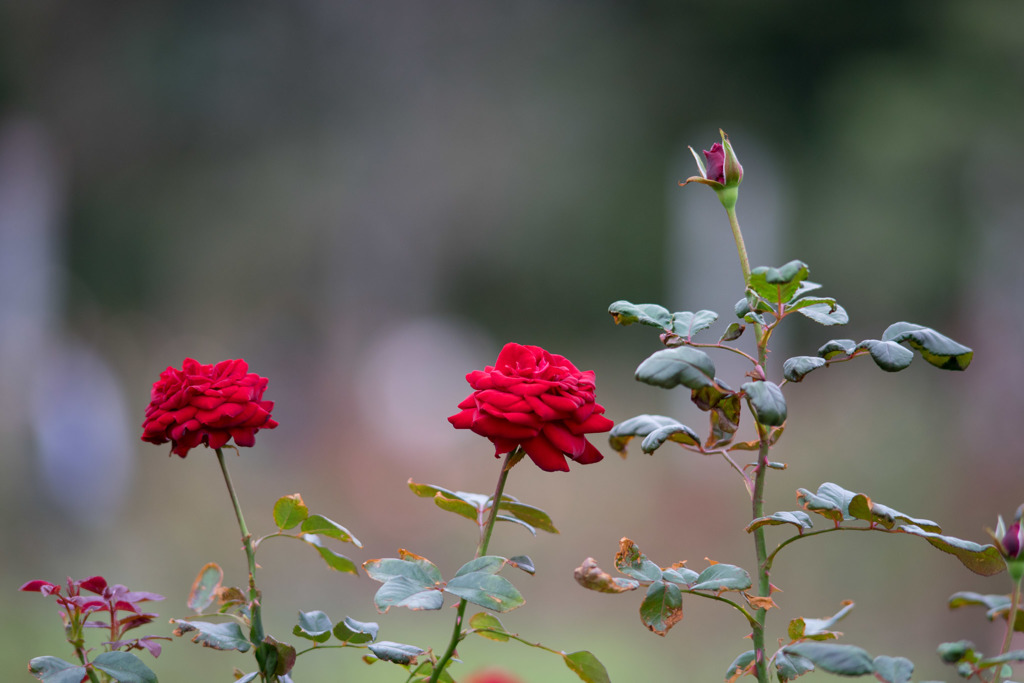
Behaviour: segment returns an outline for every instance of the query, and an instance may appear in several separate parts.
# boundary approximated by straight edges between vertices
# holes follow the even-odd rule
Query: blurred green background
[[[491,491],[498,469],[488,443],[445,422],[469,389],[464,374],[491,363],[505,341],[539,344],[598,374],[598,398],[616,422],[642,412],[668,413],[701,429],[706,418],[680,397],[632,382],[634,366],[659,346],[653,330],[614,328],[605,308],[616,299],[660,302],[674,310],[712,308],[727,322],[742,285],[727,224],[712,192],[676,183],[695,171],[686,145],[707,149],[724,127],[747,171],[738,208],[756,266],[801,258],[850,313],[852,323],[838,332],[800,320],[780,340],[771,369],[833,337],[872,338],[897,319],[932,326],[976,349],[967,374],[940,373],[919,360],[901,375],[886,375],[866,360],[823,371],[788,389],[790,425],[774,457],[791,466],[769,478],[768,510],[794,509],[794,489],[832,480],[974,541],[1024,500],[1019,436],[1022,396],[1024,201],[1024,5],[1017,2],[515,2],[93,2],[0,0],[0,512],[2,524],[0,670],[20,681],[32,655],[69,656],[51,602],[15,590],[26,580],[96,575],[168,596],[151,631],[167,635],[199,567],[216,560],[237,584],[246,570],[228,500],[212,454],[198,449],[184,462],[137,440],[150,386],[165,366],[243,357],[265,377],[280,426],[230,462],[252,529],[268,533],[274,499],[299,490],[312,509],[347,525],[366,545],[345,550],[357,563],[405,548],[434,559],[448,576],[473,553],[475,528],[408,493],[406,478],[469,491]],[[519,527],[498,528],[493,551],[534,557],[539,575],[517,579],[529,604],[503,618],[507,628],[560,649],[592,649],[617,681],[714,681],[746,646],[744,622],[710,601],[686,600],[684,620],[663,640],[645,631],[636,613],[640,595],[603,596],[576,587],[571,571],[588,555],[609,567],[620,536],[629,535],[661,566],[685,559],[698,570],[706,558],[752,566],[747,494],[725,465],[671,449],[618,459],[598,437],[606,461],[564,475],[517,467],[507,491],[552,513],[562,535],[533,538]],[[793,616],[829,616],[848,598],[858,606],[841,625],[849,643],[917,662],[917,680],[954,678],[933,655],[938,641],[968,638],[992,652],[1003,634],[977,612],[948,612],[944,600],[955,590],[1004,592],[1003,578],[981,579],[918,539],[849,533],[795,545],[776,565],[772,643]],[[261,581],[270,631],[286,639],[299,609],[374,621],[372,580],[330,573],[315,554],[282,542],[261,549]],[[459,672],[501,663],[529,683],[577,680],[556,657],[481,640],[464,644]],[[163,681],[230,680],[232,665],[250,670],[249,659],[174,641],[152,665]],[[401,673],[381,663],[367,669],[352,652],[330,651],[301,657],[295,681],[395,681]],[[381,616],[382,638],[442,649],[454,615],[445,611]],[[743,369],[721,360],[721,376],[737,385]]]

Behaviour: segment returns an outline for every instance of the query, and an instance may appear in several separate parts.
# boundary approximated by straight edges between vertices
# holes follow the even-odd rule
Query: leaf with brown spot
[[[599,568],[595,559],[588,557],[579,567],[574,570],[574,579],[584,588],[604,593],[621,593],[637,589],[640,584],[637,580],[614,577]]]
[[[665,636],[670,629],[683,618],[682,601],[682,593],[676,585],[662,581],[656,581],[650,585],[640,608],[641,619],[648,629],[660,636]]]

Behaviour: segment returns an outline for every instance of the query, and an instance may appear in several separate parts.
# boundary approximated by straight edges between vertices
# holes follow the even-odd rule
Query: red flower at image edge
[[[270,415],[274,402],[261,400],[269,380],[249,371],[247,363],[240,359],[223,361],[215,365],[203,365],[192,359],[186,359],[181,370],[169,366],[152,387],[151,401],[146,410],[142,440],[156,444],[172,441],[172,452],[184,458],[190,449],[204,444],[211,448],[220,448],[233,438],[236,446],[254,446],[256,432],[261,429],[272,429],[279,425]]]
[[[591,464],[604,458],[586,438],[584,434],[605,432],[611,429],[613,422],[602,415],[604,408],[595,402],[594,371],[581,372],[567,359],[538,347],[510,343],[503,348],[493,367],[469,373],[466,378],[475,391],[458,405],[462,412],[447,418],[455,428],[467,429],[486,437],[494,444],[496,457],[510,452],[520,445],[538,467],[545,471],[569,471],[566,456],[581,464]]]

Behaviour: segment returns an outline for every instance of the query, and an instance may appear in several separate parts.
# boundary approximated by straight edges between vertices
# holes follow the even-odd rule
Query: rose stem
[[[752,498],[752,518],[757,519],[764,516],[764,493],[768,455],[770,447],[769,438],[770,432],[758,425],[760,444]],[[766,608],[759,608],[756,613],[757,626],[753,629],[752,638],[755,650],[756,673],[759,683],[769,683],[765,643]],[[770,588],[765,537],[763,527],[757,527],[753,532],[757,567],[759,596],[766,597],[770,596]],[[744,280],[745,286],[749,286],[751,275],[749,260],[735,208],[726,208],[726,210],[736,245]],[[755,336],[758,352],[758,362],[763,371],[767,355],[767,340],[762,333],[761,325],[755,322]]]
[[[496,519],[500,501],[510,469],[519,459],[514,457],[522,450],[518,448],[507,455],[502,467],[491,504],[490,513],[474,557],[478,558],[486,554]],[[457,646],[463,636],[461,628],[467,603],[466,599],[461,599],[458,605],[456,617],[452,635],[448,647],[436,664],[428,683],[436,683],[441,673],[455,652]]]
[[[258,647],[264,639],[264,635],[261,617],[261,609],[259,595],[255,581],[255,553],[252,542],[252,537],[245,522],[239,501],[232,483],[221,448],[217,448],[216,453],[234,509],[241,533],[242,539],[248,562],[249,574],[249,588],[250,610],[252,619],[250,637],[251,642]]]
[[[1007,619],[1007,626],[1006,631],[1000,652],[1000,656],[1009,652],[1012,641],[1017,612],[1020,606],[1021,590],[1021,582],[1017,581],[1014,586],[1011,595],[1011,603]],[[996,679],[1000,683],[1004,680],[1004,676],[998,675]]]

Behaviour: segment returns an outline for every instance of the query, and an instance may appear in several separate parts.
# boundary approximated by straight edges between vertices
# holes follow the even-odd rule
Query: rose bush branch
[[[651,355],[636,368],[635,379],[657,387],[689,389],[691,401],[710,417],[706,436],[673,418],[659,415],[640,415],[616,424],[610,435],[611,446],[625,456],[627,442],[640,437],[643,452],[652,453],[670,441],[701,455],[721,452],[732,467],[742,475],[751,500],[751,523],[746,527],[754,543],[754,582],[734,564],[718,570],[730,574],[752,609],[751,636],[754,648],[740,655],[728,669],[727,680],[750,674],[767,683],[771,664],[782,682],[817,668],[844,676],[873,674],[882,681],[906,682],[909,659],[885,657],[872,658],[855,646],[819,642],[837,637],[810,628],[811,621],[793,620],[787,633],[791,637],[772,654],[767,653],[767,614],[776,607],[769,573],[780,551],[797,540],[836,530],[874,530],[920,537],[981,575],[990,575],[1003,570],[996,548],[943,535],[937,523],[913,518],[831,483],[820,486],[816,494],[801,488],[797,494],[803,510],[765,513],[768,471],[787,468],[769,457],[784,432],[788,410],[782,387],[798,383],[816,369],[867,355],[881,368],[892,373],[908,367],[916,352],[930,364],[945,370],[966,370],[974,352],[928,327],[902,322],[889,326],[877,340],[832,339],[820,347],[816,356],[796,356],[783,362],[781,381],[772,381],[765,368],[771,339],[780,322],[796,313],[826,327],[848,322],[846,311],[833,299],[813,293],[821,286],[809,280],[809,266],[796,259],[779,267],[750,267],[736,208],[743,169],[725,132],[721,140],[700,156],[693,152],[700,173],[679,184],[697,183],[713,188],[724,208],[737,250],[745,289],[734,309],[737,318],[714,343],[695,340],[718,320],[718,314],[709,310],[673,312],[657,304],[612,303],[609,310],[618,325],[639,324],[657,328],[665,348]],[[593,591],[618,593],[646,585],[649,591],[640,608],[642,622],[652,631],[662,636],[682,618],[681,597],[715,585],[711,576],[656,566],[636,551],[631,554],[620,548],[615,567],[628,578],[618,580],[605,573],[589,558],[577,571],[577,581]],[[753,365],[737,390],[717,377],[712,359],[705,351],[715,349],[739,353]],[[793,524],[798,533],[768,553],[766,526]],[[743,413],[750,414],[757,438],[747,441],[735,440]],[[756,462],[740,469],[729,456],[734,451],[756,452]],[[834,523],[835,529],[804,532],[813,527],[809,513],[823,515]],[[753,351],[749,353],[734,346],[749,325],[754,328]],[[845,526],[850,521],[868,521],[868,527]],[[846,607],[833,621],[850,611]],[[644,558],[639,564],[626,559]]]

